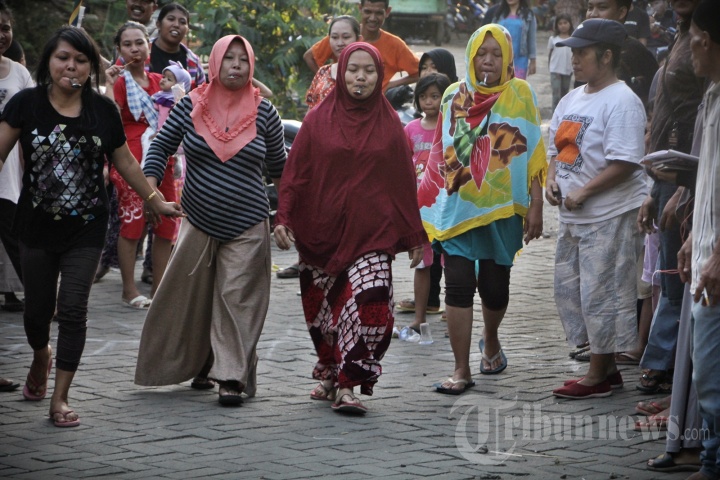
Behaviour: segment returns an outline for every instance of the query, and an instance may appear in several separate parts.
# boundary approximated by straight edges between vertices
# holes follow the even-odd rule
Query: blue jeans
[[[694,322],[693,341],[693,379],[698,395],[700,415],[703,420],[703,425],[707,430],[707,435],[702,439],[703,449],[701,456],[702,469],[700,473],[714,480],[720,479],[720,356],[718,352],[720,345],[720,305],[705,307],[699,302],[693,305],[693,318]]]
[[[658,259],[658,270],[672,270],[677,268],[677,255],[684,242],[680,234],[679,225],[675,224],[671,227],[659,231],[660,244],[660,251]],[[684,286],[677,274],[660,273],[660,278],[662,294],[667,297],[671,305],[678,307],[678,317],[682,301]],[[659,219],[667,203],[677,189],[676,185],[663,182],[655,182],[652,189],[652,195],[656,202],[658,211],[658,217]]]
[[[77,369],[85,346],[88,303],[90,291],[101,254],[102,248],[84,247],[72,248],[60,253],[52,252],[42,249],[28,247],[20,242],[20,257],[24,276],[25,298],[24,325],[29,345],[35,350],[40,350],[48,345],[50,338],[50,329],[53,316],[58,320],[58,336],[56,354],[56,368],[74,373]],[[58,277],[61,283],[58,289]]]
[[[648,369],[666,371],[672,368],[674,364],[674,355],[677,343],[679,321],[682,305],[673,305],[668,299],[667,295],[661,295],[659,301],[656,311],[653,317],[647,345],[640,363],[641,368]]]

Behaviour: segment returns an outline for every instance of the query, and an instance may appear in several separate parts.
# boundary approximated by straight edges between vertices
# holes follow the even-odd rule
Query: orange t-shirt
[[[419,71],[419,58],[410,49],[403,40],[396,36],[381,29],[379,38],[373,42],[368,42],[378,49],[383,60],[385,76],[382,87],[384,91],[392,78],[397,72],[406,72],[410,75],[417,75]],[[323,66],[328,60],[332,58],[332,52],[329,42],[329,37],[326,36],[311,47],[314,60],[319,67]]]

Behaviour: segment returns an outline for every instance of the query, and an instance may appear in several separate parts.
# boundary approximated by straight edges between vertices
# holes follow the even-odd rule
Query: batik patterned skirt
[[[373,387],[382,372],[380,362],[389,346],[394,322],[393,309],[391,258],[387,254],[372,252],[362,256],[345,271],[336,276],[330,276],[321,269],[307,264],[301,259],[299,266],[302,301],[307,325],[319,359],[313,370],[313,378],[320,380],[333,380],[338,388],[351,388],[359,386],[362,394],[372,395]]]

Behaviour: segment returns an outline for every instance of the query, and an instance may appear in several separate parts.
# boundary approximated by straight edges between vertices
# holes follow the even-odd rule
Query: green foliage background
[[[273,102],[284,118],[301,118],[304,109],[304,94],[313,76],[302,60],[303,53],[316,41],[328,33],[325,19],[329,16],[356,12],[356,6],[343,0],[289,0],[267,1],[217,0],[184,0],[179,2],[191,12],[191,32],[188,39],[192,49],[201,56],[209,54],[215,41],[224,35],[238,33],[248,39],[253,46],[257,58],[255,76],[274,92]],[[15,16],[14,36],[24,46],[29,70],[34,70],[45,41],[62,23],[67,23],[74,0],[5,0]],[[112,39],[116,30],[126,19],[126,0],[85,0],[86,11],[83,26],[99,44],[106,58],[112,58]],[[159,0],[162,5],[170,2]]]

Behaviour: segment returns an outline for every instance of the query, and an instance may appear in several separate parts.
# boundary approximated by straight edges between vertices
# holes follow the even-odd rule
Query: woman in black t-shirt
[[[160,73],[173,61],[180,63],[191,75],[193,88],[205,83],[205,75],[200,60],[183,42],[189,30],[189,11],[181,5],[176,3],[171,3],[166,5],[160,10],[156,24],[158,36],[151,41],[150,62],[150,71]]]
[[[21,142],[24,161],[23,184],[14,225],[19,237],[21,267],[24,274],[26,306],[24,317],[25,332],[35,355],[22,393],[26,400],[39,401],[45,398],[52,364],[52,352],[49,343],[51,322],[54,316],[58,323],[55,388],[50,403],[50,417],[58,427],[78,426],[80,418],[68,406],[69,389],[79,364],[85,342],[88,298],[104,241],[108,212],[108,198],[104,186],[103,169],[105,157],[109,157],[126,180],[145,200],[145,209],[148,220],[156,223],[161,215],[182,216],[179,205],[163,201],[148,183],[126,144],[119,113],[115,105],[92,90],[91,73],[98,79],[100,62],[97,46],[82,29],[66,26],[58,30],[45,45],[36,76],[38,87],[17,93],[5,108],[0,119],[0,169],[14,143]]]

